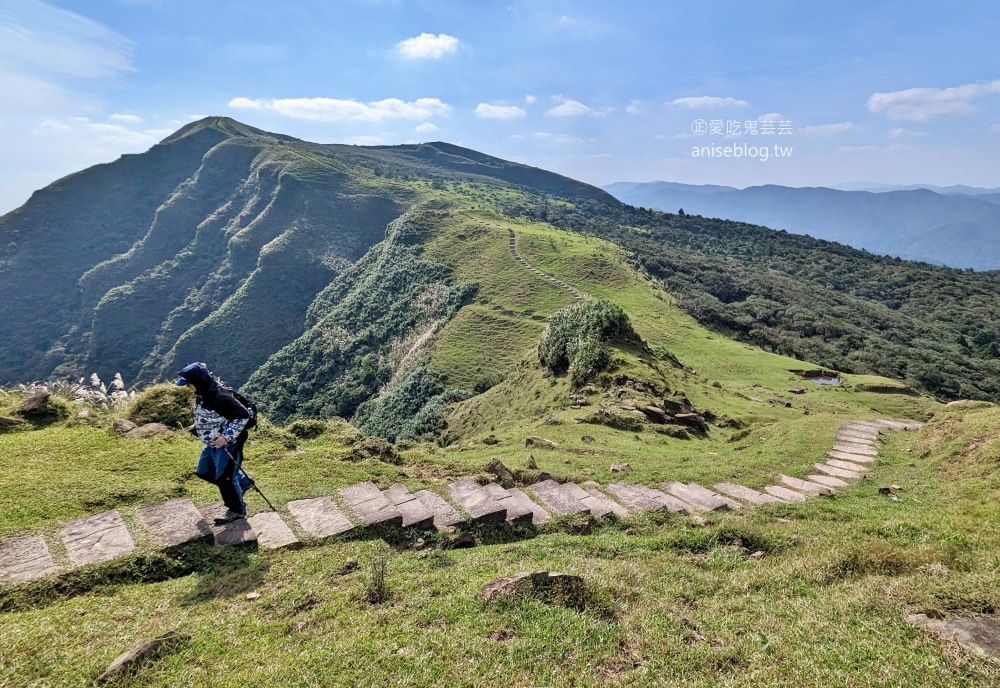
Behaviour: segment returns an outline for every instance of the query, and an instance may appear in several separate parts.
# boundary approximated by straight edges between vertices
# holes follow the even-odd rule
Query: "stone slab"
[[[735,500],[708,489],[696,483],[688,483],[687,487],[692,493],[702,495],[707,497],[710,496],[716,500],[720,500],[730,509],[735,510],[739,510],[743,508],[743,504]]]
[[[456,510],[439,494],[430,490],[418,490],[415,494],[418,500],[434,514],[433,523],[436,528],[448,528],[464,522],[465,518]]]
[[[845,426],[852,428],[872,432],[879,434],[886,430],[886,426],[866,421],[855,421]]]
[[[874,446],[877,439],[877,435],[865,433],[863,431],[848,429],[842,429],[835,432],[835,440]]]
[[[824,475],[812,474],[805,477],[809,480],[809,481],[829,486],[835,488],[845,487],[849,485],[846,481],[830,476]]]
[[[589,509],[591,514],[597,517],[605,516],[612,513],[620,518],[624,518],[628,516],[628,510],[619,504],[596,488],[585,488],[588,496],[580,501]]]
[[[278,513],[272,512],[262,512],[248,518],[249,525],[256,534],[259,546],[269,549],[276,549],[297,543],[299,540]]]
[[[571,488],[549,479],[527,487],[527,491],[535,496],[551,511],[559,515],[578,513],[590,513],[589,508],[583,504],[573,489],[583,490],[575,485]],[[583,491],[585,497],[590,495]]]
[[[434,513],[415,497],[405,486],[397,483],[382,492],[386,499],[400,511],[403,519],[402,523],[403,527],[412,527],[420,529],[428,529],[434,526]]]
[[[399,509],[390,503],[374,483],[367,481],[338,489],[338,493],[346,507],[357,515],[365,526],[383,525],[393,527],[402,527],[403,517]]]
[[[246,518],[239,519],[220,525],[214,525],[214,518],[224,518],[229,510],[222,502],[204,506],[198,509],[214,536],[216,546],[234,546],[257,541],[257,535]]]
[[[17,583],[35,579],[54,571],[56,567],[45,541],[41,537],[31,534],[24,534],[7,539],[0,544],[0,584],[7,583]]]
[[[716,491],[751,504],[760,504],[780,502],[781,500],[772,495],[739,485],[726,482],[722,482],[713,486]]]
[[[158,505],[144,506],[138,509],[138,516],[160,547],[170,547],[194,540],[212,536],[212,531],[194,504],[189,499],[174,499]]]
[[[352,530],[355,526],[343,513],[329,497],[290,501],[287,506],[290,512],[304,531],[316,537],[327,537]]]
[[[839,430],[875,438],[882,432],[883,428],[867,424],[863,422],[854,422],[840,426]]]
[[[932,619],[922,614],[915,614],[907,617],[907,621],[913,625],[925,628],[936,633],[943,638],[957,643],[964,648],[974,653],[1000,660],[1000,619],[993,617],[972,617],[947,620]]]
[[[799,503],[807,500],[807,495],[789,488],[775,485],[770,485],[763,488],[766,492],[784,501]]]
[[[531,522],[535,524],[540,524],[550,520],[551,517],[548,511],[534,501],[526,494],[518,488],[511,488],[506,491],[513,500],[518,504],[531,510],[532,516]]]
[[[507,516],[506,508],[497,503],[497,500],[492,497],[473,481],[468,478],[449,485],[450,496],[469,513],[473,520],[481,522],[490,522],[505,521]]]
[[[827,460],[827,464],[834,467],[855,472],[863,475],[867,474],[867,467],[857,463],[832,458]]]
[[[684,512],[693,514],[696,510],[693,506],[684,501],[664,492],[646,486],[638,483],[635,487],[639,490],[663,505],[667,510],[677,513]]]
[[[135,549],[135,545],[119,512],[114,510],[92,516],[73,519],[68,522],[61,532],[61,536],[68,553],[70,561],[76,566],[106,561],[127,555]]]
[[[692,505],[697,509],[705,511],[711,511],[731,508],[729,503],[733,500],[726,500],[707,490],[703,491],[692,489],[689,485],[675,481],[660,485],[664,491],[681,500]]]
[[[823,484],[800,479],[785,475],[779,475],[779,479],[784,485],[788,487],[804,493],[825,494],[831,494],[836,491],[831,487]]]
[[[847,461],[857,464],[868,464],[873,463],[876,459],[876,457],[848,453],[841,451],[827,451],[827,457],[840,460]]]
[[[874,419],[869,422],[869,424],[896,431],[910,429],[910,424],[889,419]],[[916,429],[923,426],[920,424],[914,424]]]
[[[852,479],[864,478],[864,474],[859,473],[852,471],[846,470],[829,465],[816,463],[814,466],[820,472],[836,477]]]
[[[507,490],[497,483],[489,483],[481,488],[495,499],[499,505],[505,508],[507,513],[506,521],[533,521],[534,510],[529,506],[525,505],[522,501],[512,496]]]
[[[663,504],[642,492],[635,489],[633,485],[619,481],[619,482],[609,484],[606,488],[611,494],[628,508],[638,511],[657,511],[666,508]]]
[[[843,452],[863,455],[875,457],[878,453],[878,449],[870,445],[864,444],[844,442],[838,442],[833,445],[833,450]]]

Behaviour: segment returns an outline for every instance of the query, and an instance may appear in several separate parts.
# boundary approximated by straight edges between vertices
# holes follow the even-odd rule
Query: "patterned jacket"
[[[235,442],[244,429],[249,420],[249,413],[240,405],[246,415],[229,420],[215,411],[204,407],[200,398],[196,397],[194,413],[195,423],[195,431],[198,436],[205,444],[209,444],[219,436],[223,435],[227,438],[227,443],[231,444]]]

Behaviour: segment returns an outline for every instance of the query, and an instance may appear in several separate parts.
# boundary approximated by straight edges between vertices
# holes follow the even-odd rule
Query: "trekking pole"
[[[272,512],[276,512],[275,508],[257,485],[255,480],[246,473],[241,464],[238,464],[235,459],[229,451],[228,447],[224,449],[229,457],[238,467],[238,471],[248,478],[251,482],[251,486],[264,500],[270,508]]]

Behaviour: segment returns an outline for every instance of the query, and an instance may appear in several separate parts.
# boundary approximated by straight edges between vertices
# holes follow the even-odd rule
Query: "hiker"
[[[224,517],[215,519],[217,526],[246,517],[246,510],[242,495],[253,486],[253,481],[240,469],[243,458],[243,446],[247,438],[247,426],[252,423],[255,414],[252,405],[241,403],[240,396],[211,373],[203,362],[195,362],[183,368],[174,383],[179,386],[186,386],[195,393],[194,425],[189,429],[206,444],[200,456],[196,473],[199,477],[218,486],[223,501],[228,510]]]

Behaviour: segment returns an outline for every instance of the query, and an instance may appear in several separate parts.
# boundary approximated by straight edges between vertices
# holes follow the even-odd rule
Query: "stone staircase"
[[[709,489],[695,483],[665,482],[657,488],[620,481],[603,486],[591,480],[580,485],[546,480],[521,488],[506,489],[494,482],[483,486],[467,478],[449,484],[445,495],[428,489],[413,492],[399,483],[381,491],[372,481],[340,488],[334,495],[291,501],[286,506],[288,516],[273,512],[258,513],[246,519],[216,526],[213,519],[226,512],[222,503],[197,507],[188,499],[174,499],[161,504],[138,507],[135,513],[140,532],[133,533],[118,510],[67,520],[58,536],[70,568],[108,561],[128,555],[137,548],[133,534],[163,549],[200,539],[211,540],[219,547],[254,542],[261,548],[274,549],[300,542],[287,517],[303,536],[319,539],[373,526],[420,529],[445,529],[469,522],[517,521],[539,525],[558,515],[587,514],[598,517],[614,514],[621,519],[638,512],[663,511],[692,514],[719,510],[736,510],[768,503],[799,503],[822,494],[829,494],[866,475],[877,457],[876,439],[885,430],[918,430],[922,424],[879,419],[851,422],[839,428],[825,464],[815,464],[817,473],[798,478],[778,474],[776,482],[760,491],[724,481]],[[0,585],[25,582],[64,570],[55,560],[44,537],[26,532],[0,542]]]

